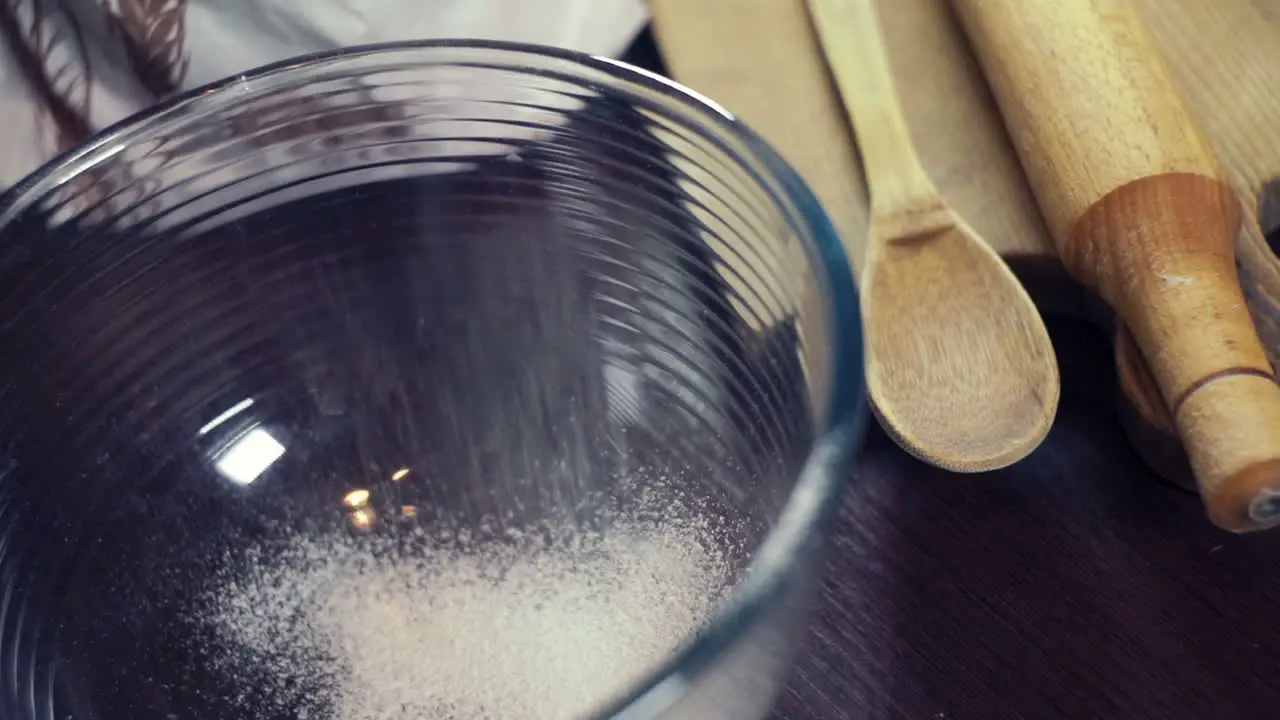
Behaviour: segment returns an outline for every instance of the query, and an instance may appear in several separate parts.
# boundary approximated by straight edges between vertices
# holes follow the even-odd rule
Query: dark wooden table
[[[1011,469],[977,476],[956,476],[915,461],[874,428],[850,478],[817,617],[777,715],[786,720],[857,718],[929,720],[1055,719],[1274,720],[1280,712],[1280,533],[1236,537],[1215,528],[1205,519],[1196,496],[1163,483],[1142,465],[1124,439],[1118,419],[1112,355],[1105,337],[1090,326],[1057,318],[1051,322],[1064,384],[1057,424],[1037,452]],[[645,32],[625,59],[664,72],[653,38]]]
[[[1059,418],[1045,443],[1027,460],[1008,470],[975,476],[955,476],[916,462],[874,429],[853,472],[825,582],[824,598],[795,676],[779,709],[780,718],[891,718],[967,720],[1086,718],[1234,720],[1280,718],[1280,572],[1273,566],[1280,553],[1280,534],[1237,536],[1215,529],[1204,518],[1195,496],[1162,483],[1139,463],[1122,435],[1116,411],[1111,355],[1102,335],[1089,326],[1055,319],[1051,325],[1061,364],[1063,391]]]

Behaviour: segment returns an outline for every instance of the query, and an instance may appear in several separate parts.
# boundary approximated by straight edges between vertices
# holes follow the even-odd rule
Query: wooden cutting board
[[[1086,316],[1114,334],[1125,421],[1136,448],[1151,466],[1167,478],[1186,487],[1195,487],[1167,412],[1136,348],[1100,303],[1084,294],[1064,273],[988,89],[947,0],[879,0],[879,10],[891,53],[894,73],[917,148],[928,172],[948,201],[1009,262],[1044,310]],[[762,134],[806,179],[830,213],[860,273],[867,220],[867,198],[855,144],[811,26],[804,0],[650,0],[656,36],[674,78],[721,103]],[[1256,324],[1274,365],[1280,354],[1280,260],[1269,250],[1259,225],[1259,198],[1269,178],[1280,176],[1280,0],[1134,0],[1240,194],[1249,218],[1237,241],[1241,280]],[[1262,222],[1280,226],[1280,206],[1263,212]]]

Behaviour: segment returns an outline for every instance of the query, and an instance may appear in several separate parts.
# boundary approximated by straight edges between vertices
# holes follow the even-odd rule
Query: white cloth
[[[562,47],[600,55],[616,55],[626,48],[648,18],[643,0],[5,0],[0,3],[0,105],[5,111],[5,129],[0,134],[0,189],[9,186],[48,159],[107,126],[172,94],[292,56],[346,46],[402,40],[454,37],[518,41]]]

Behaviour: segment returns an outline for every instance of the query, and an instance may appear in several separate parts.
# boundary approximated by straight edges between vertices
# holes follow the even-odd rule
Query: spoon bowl
[[[907,238],[900,237],[872,243],[879,257],[870,263],[862,284],[864,299],[862,316],[866,341],[875,351],[868,354],[867,383],[879,421],[896,442],[913,454],[940,467],[959,472],[985,471],[1005,466],[1025,456],[1041,442],[1051,426],[1059,396],[1059,376],[1047,333],[1036,309],[1027,302],[1008,268],[967,224],[950,212],[938,228]]]
[[[1060,390],[1056,358],[1041,316],[1024,287],[1000,257],[943,200],[917,157],[894,87],[892,71],[873,0],[810,0],[809,5],[825,54],[854,127],[871,194],[871,221],[861,288],[868,394],[884,429],[909,453],[936,466],[959,472],[987,471],[1012,464],[1032,451],[1045,437],[1055,416]]]

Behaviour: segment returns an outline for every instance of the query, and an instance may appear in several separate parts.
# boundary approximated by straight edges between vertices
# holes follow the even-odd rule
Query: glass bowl
[[[856,292],[841,244],[813,196],[773,150],[718,106],[664,79],[610,60],[536,47],[480,42],[427,42],[350,49],[276,64],[190,93],[113,127],[47,165],[0,198],[0,717],[15,720],[538,718],[752,718],[766,715],[787,674],[821,567],[821,543],[865,416]]]

